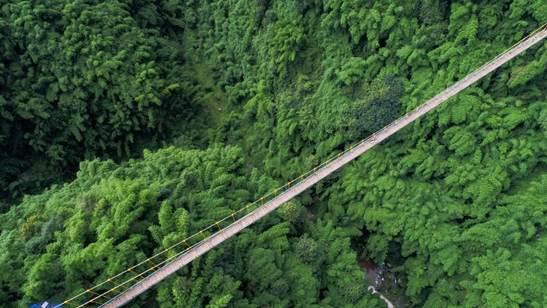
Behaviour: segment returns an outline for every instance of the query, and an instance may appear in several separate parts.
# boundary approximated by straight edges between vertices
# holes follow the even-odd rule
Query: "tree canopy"
[[[0,1],[2,29],[0,36],[3,44],[0,69],[3,77],[0,83],[0,119],[2,124],[0,132],[0,192],[2,198],[16,197],[25,192],[31,192],[55,180],[52,174],[62,173],[65,168],[73,169],[83,158],[104,157],[126,157],[142,137],[162,133],[171,125],[172,114],[188,112],[182,90],[183,79],[175,78],[182,70],[182,59],[175,43],[165,44],[158,27],[175,28],[162,24],[154,28],[143,22],[165,12],[155,12],[155,5],[134,13],[130,4],[122,1],[45,1]]]
[[[237,0],[171,1],[0,0],[0,206],[0,306],[24,305],[43,300],[58,301],[103,280],[208,225],[305,172],[412,109],[505,50],[547,21],[547,3],[538,0],[478,1]],[[132,306],[253,307],[385,307],[384,301],[366,291],[371,272],[386,280],[377,289],[391,301],[411,307],[546,307],[546,212],[547,112],[545,66],[547,45],[540,43],[394,136],[245,231],[211,251],[133,302]]]

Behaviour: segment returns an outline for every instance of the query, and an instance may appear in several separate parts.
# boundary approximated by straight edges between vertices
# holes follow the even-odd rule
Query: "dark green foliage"
[[[355,105],[350,112],[350,118],[354,119],[355,124],[352,124],[357,136],[364,137],[378,130],[395,120],[400,114],[400,99],[403,94],[403,83],[391,76],[388,76],[374,81],[362,91],[366,93],[364,98],[359,99],[354,102]]]
[[[173,78],[179,71],[175,45],[164,45],[159,32],[151,28],[154,17],[143,9],[134,14],[123,2],[45,1],[18,1],[2,4],[0,18],[2,49],[0,72],[2,76],[0,83],[0,165],[1,198],[17,196],[20,192],[30,191],[69,173],[65,168],[72,169],[83,157],[104,156],[121,157],[129,155],[129,151],[142,136],[164,133],[175,111],[183,111],[184,105],[180,81]],[[148,9],[155,10],[155,5],[148,5]],[[147,28],[140,28],[140,23]]]

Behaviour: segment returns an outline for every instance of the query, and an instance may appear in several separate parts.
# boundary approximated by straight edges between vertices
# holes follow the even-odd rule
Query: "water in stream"
[[[389,264],[377,264],[367,259],[362,259],[358,263],[365,272],[365,283],[369,292],[370,292],[379,296],[384,300],[389,307],[393,307],[400,308],[407,307],[407,302],[404,293],[404,288],[400,281],[390,267]]]

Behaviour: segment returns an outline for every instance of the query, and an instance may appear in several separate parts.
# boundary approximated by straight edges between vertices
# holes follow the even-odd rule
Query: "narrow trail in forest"
[[[125,304],[163,280],[186,265],[276,209],[367,151],[476,82],[496,69],[544,39],[547,35],[547,26],[543,25],[525,38],[462,79],[408,113],[348,149],[260,199],[248,205],[206,228],[115,276],[93,287],[88,289],[56,306],[71,304],[80,307],[91,305],[99,305],[103,307],[118,307]],[[172,250],[184,244],[188,247],[179,252]],[[134,271],[140,266],[146,266],[146,270],[140,272]],[[166,258],[157,264],[152,260],[159,260],[160,255]],[[111,296],[114,297],[104,303],[100,303]],[[125,279],[125,275],[132,275],[130,279]],[[109,283],[115,286],[106,289]],[[189,244],[190,240],[195,240],[195,244]],[[115,279],[123,280],[116,284]],[[237,220],[236,216],[245,215]],[[81,304],[76,304],[82,300],[86,301]]]

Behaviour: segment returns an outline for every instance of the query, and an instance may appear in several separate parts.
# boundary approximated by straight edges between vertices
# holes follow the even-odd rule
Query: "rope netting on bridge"
[[[153,274],[158,269],[193,249],[201,243],[238,220],[299,183],[320,169],[362,144],[376,139],[378,133],[395,125],[415,111],[424,108],[424,103],[415,109],[387,125],[366,138],[355,143],[344,150],[332,156],[320,164],[281,186],[274,189],[265,195],[204,228],[166,248],[160,250],[156,253],[119,273],[103,281],[88,288],[77,290],[73,296],[54,307],[69,306],[73,307],[100,306],[106,303],[138,282]],[[524,41],[546,28],[546,23],[486,63],[466,77],[467,78],[483,68],[489,65],[502,57]]]

